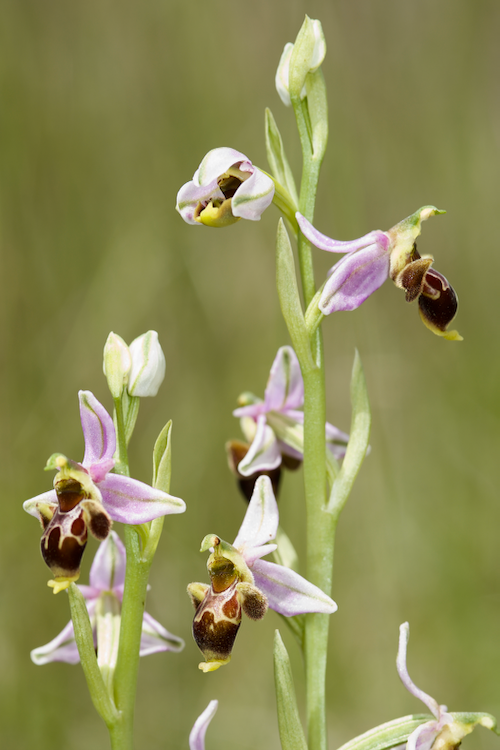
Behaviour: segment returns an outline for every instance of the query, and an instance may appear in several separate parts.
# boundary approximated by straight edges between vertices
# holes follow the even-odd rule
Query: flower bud
[[[129,395],[139,397],[156,396],[160,386],[164,379],[166,366],[164,354],[158,340],[158,335],[156,331],[149,331],[134,340],[129,347],[132,361],[128,384]]]
[[[124,386],[127,382],[132,362],[129,348],[123,339],[115,333],[111,332],[106,341],[103,354],[103,370],[106,377],[111,394],[114,399],[121,397]]]
[[[304,23],[297,37],[295,44],[287,43],[282,54],[278,67],[275,80],[277,91],[284,104],[289,107],[291,103],[290,89],[294,92],[300,93],[300,98],[304,99],[306,95],[305,81],[308,74],[317,70],[324,60],[326,53],[326,42],[320,20],[310,19],[306,16]]]

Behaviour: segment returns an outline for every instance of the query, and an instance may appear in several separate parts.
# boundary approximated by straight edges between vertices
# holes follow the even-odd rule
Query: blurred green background
[[[1,471],[0,745],[7,750],[107,748],[107,732],[90,703],[80,668],[59,663],[35,668],[28,651],[52,639],[69,619],[66,595],[54,597],[46,585],[49,574],[39,555],[39,527],[21,508],[22,501],[51,487],[42,466],[55,450],[77,459],[84,453],[76,390],[89,389],[110,408],[101,362],[102,348],[111,329],[129,341],[149,328],[158,329],[167,360],[167,377],[157,399],[143,402],[131,450],[132,475],[150,482],[152,444],[165,421],[174,419],[172,492],[187,500],[187,514],[168,520],[152,575],[148,611],[187,642],[183,654],[146,657],[141,664],[136,723],[138,748],[186,748],[191,724],[213,697],[221,703],[207,736],[207,750],[225,743],[239,750],[278,749],[271,656],[273,630],[282,624],[271,611],[262,623],[243,622],[230,666],[206,676],[196,669],[200,656],[190,636],[192,609],[184,590],[189,581],[206,579],[206,556],[197,552],[203,535],[214,532],[232,541],[246,509],[226,467],[224,441],[241,435],[231,412],[241,390],[262,394],[276,348],[288,342],[274,287],[274,241],[278,211],[271,207],[259,223],[241,222],[223,232],[185,225],[174,210],[176,192],[211,148],[228,144],[267,169],[263,133],[264,107],[273,109],[298,177],[301,163],[292,112],[283,107],[274,89],[274,73],[285,43],[294,39],[306,12],[322,21],[329,49],[324,68],[330,103],[330,138],[315,215],[318,229],[344,240],[377,228],[386,229],[428,202],[449,212],[424,224],[419,251],[432,254],[461,297],[457,326],[465,340],[460,344],[442,341],[426,330],[399,290],[389,283],[355,312],[335,315],[324,323],[329,420],[348,431],[350,418],[348,387],[354,347],[362,353],[373,410],[372,450],[339,525],[333,595],[340,607],[332,619],[328,696],[331,748],[383,721],[423,709],[398,682],[395,665],[399,623],[411,621],[409,667],[417,684],[454,710],[485,710],[499,715],[500,627],[498,460],[499,396],[497,223],[500,104],[498,81],[500,5],[493,0],[258,0],[220,4],[167,0],[21,0],[3,0],[0,29],[0,147],[1,347]],[[302,474],[287,476],[280,499],[282,522],[300,551],[303,525]],[[481,729],[465,741],[467,749],[496,747],[494,736]],[[301,660],[295,645],[285,632],[301,702]],[[318,280],[322,279],[333,258],[315,250]],[[85,583],[96,543],[89,543],[81,580]]]

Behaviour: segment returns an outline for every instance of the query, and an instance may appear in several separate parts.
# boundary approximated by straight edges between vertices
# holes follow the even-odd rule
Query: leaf
[[[268,160],[272,173],[278,182],[285,187],[295,204],[295,210],[297,210],[298,202],[298,195],[293,175],[287,158],[285,152],[281,135],[273,115],[270,109],[266,107],[265,114],[265,135],[267,155]]]
[[[274,670],[279,730],[282,750],[308,750],[298,711],[289,656],[280,634],[276,629],[274,641]]]

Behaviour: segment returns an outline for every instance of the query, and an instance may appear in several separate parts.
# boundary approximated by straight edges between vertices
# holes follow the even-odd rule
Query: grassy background
[[[21,509],[22,501],[51,487],[42,470],[47,457],[56,450],[78,459],[83,451],[76,393],[89,388],[110,408],[101,368],[102,347],[110,329],[130,340],[149,328],[158,329],[167,360],[167,378],[157,400],[143,403],[131,452],[132,474],[150,482],[152,442],[167,419],[174,418],[173,492],[186,500],[189,511],[168,521],[152,576],[147,610],[188,643],[183,654],[148,657],[141,665],[137,720],[137,748],[185,748],[191,724],[212,697],[221,703],[207,737],[207,750],[223,741],[240,750],[278,747],[271,655],[273,629],[281,624],[272,612],[260,623],[243,622],[230,666],[208,676],[196,670],[200,655],[190,638],[191,607],[184,589],[189,581],[206,579],[205,557],[197,552],[206,532],[233,539],[245,511],[225,464],[224,441],[240,433],[231,411],[241,390],[262,394],[275,350],[288,341],[274,289],[274,241],[277,213],[271,208],[258,223],[240,223],[222,232],[186,226],[174,211],[175,195],[210,148],[230,144],[264,168],[263,107],[273,108],[298,177],[300,160],[292,113],[283,107],[274,89],[274,74],[284,43],[294,39],[305,12],[322,20],[329,48],[324,67],[330,102],[330,141],[321,181],[316,216],[318,229],[342,239],[389,227],[424,204],[433,203],[449,213],[425,224],[419,250],[436,256],[436,267],[455,285],[462,303],[456,326],[466,339],[460,345],[437,339],[421,325],[417,312],[389,282],[359,309],[324,321],[329,421],[349,429],[348,381],[355,346],[364,362],[373,409],[372,450],[339,526],[334,591],[340,610],[333,616],[328,694],[331,749],[373,725],[422,708],[399,684],[394,665],[399,623],[408,618],[413,629],[408,662],[415,681],[452,710],[499,710],[500,624],[498,461],[499,401],[497,214],[500,100],[498,86],[500,7],[494,0],[304,0],[219,4],[170,0],[3,1],[0,29],[0,185],[1,315],[1,471],[0,739],[5,750],[107,748],[106,732],[90,703],[80,668],[62,664],[34,667],[28,651],[50,640],[69,619],[65,595],[55,598],[45,584],[49,574],[39,556],[39,528]],[[299,549],[304,519],[300,473],[286,478],[280,502],[283,523]],[[480,729],[466,741],[468,748],[494,748],[495,737]],[[302,701],[300,656],[286,636]],[[316,250],[317,279],[323,278],[332,258]],[[82,575],[85,583],[96,543],[90,542]]]

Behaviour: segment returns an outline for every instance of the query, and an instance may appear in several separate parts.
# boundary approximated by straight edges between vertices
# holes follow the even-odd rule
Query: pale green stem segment
[[[274,666],[275,684],[278,713],[278,723],[282,750],[307,750],[307,746],[299,715],[296,698],[291,667],[288,654],[278,629],[276,630],[274,641]]]

